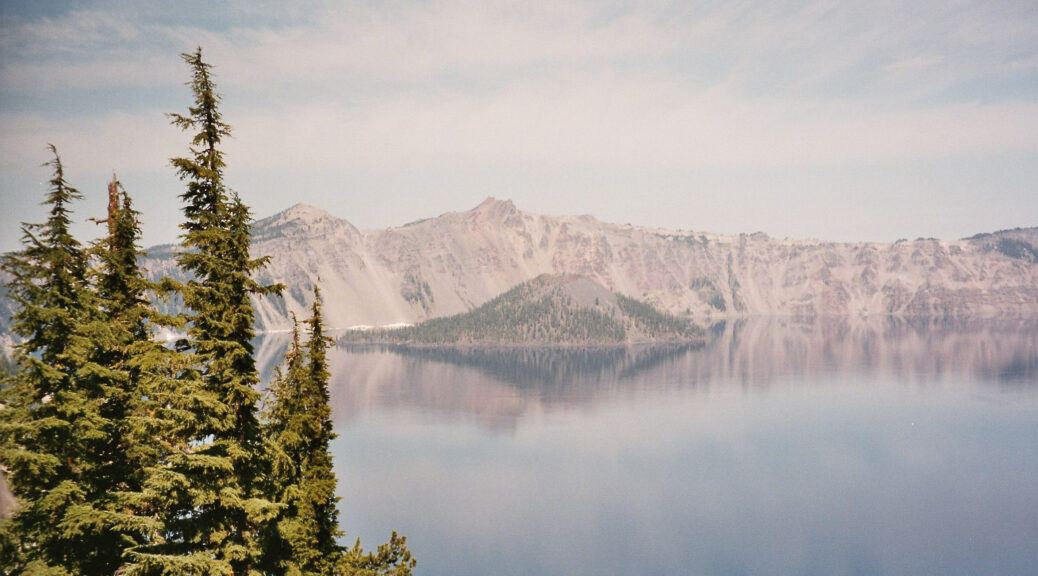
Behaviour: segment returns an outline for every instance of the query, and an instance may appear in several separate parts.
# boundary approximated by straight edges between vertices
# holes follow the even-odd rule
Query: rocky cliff
[[[580,274],[595,279],[610,290],[645,301],[674,314],[691,316],[698,324],[743,315],[961,317],[1038,314],[1038,228],[1016,230],[951,241],[922,239],[892,243],[840,243],[806,240],[773,239],[761,233],[729,236],[604,223],[590,216],[550,216],[521,212],[510,202],[488,199],[468,212],[450,213],[391,229],[363,231],[316,208],[300,204],[254,225],[254,253],[273,256],[261,279],[282,282],[288,287],[283,298],[257,302],[261,330],[287,329],[289,310],[302,314],[318,279],[325,295],[328,324],[336,328],[412,322],[469,311],[518,284],[542,274]],[[155,247],[145,265],[153,274],[176,273],[169,247]]]

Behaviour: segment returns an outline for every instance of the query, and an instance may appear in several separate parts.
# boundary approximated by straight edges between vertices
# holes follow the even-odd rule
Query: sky
[[[727,234],[762,231],[774,237],[876,242],[925,236],[952,239],[1000,229],[1038,225],[1038,4],[1032,2],[886,1],[762,2],[616,1],[495,2],[482,0],[277,2],[174,2],[3,0],[0,9],[0,251],[19,248],[19,223],[43,221],[50,143],[58,147],[69,182],[86,196],[75,206],[79,238],[95,238],[101,231],[86,218],[104,216],[105,185],[115,171],[143,214],[144,246],[177,240],[183,186],[168,161],[187,152],[188,136],[169,124],[166,112],[184,113],[191,101],[182,53],[200,47],[213,68],[225,119],[234,128],[227,150],[226,180],[261,219],[303,201],[369,230],[471,208],[488,196],[513,200],[521,210],[547,214],[591,214],[604,221]]]

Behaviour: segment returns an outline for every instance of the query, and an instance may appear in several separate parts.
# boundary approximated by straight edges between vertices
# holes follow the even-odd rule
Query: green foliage
[[[49,190],[43,204],[50,207],[48,220],[42,224],[23,224],[22,251],[5,255],[2,268],[13,276],[7,287],[8,297],[14,300],[19,309],[13,318],[13,332],[25,339],[18,349],[27,354],[40,354],[42,362],[59,367],[65,367],[62,358],[68,348],[74,323],[84,310],[83,294],[85,290],[87,263],[82,247],[69,231],[72,211],[69,205],[72,201],[81,199],[81,194],[66,183],[63,166],[55,148],[50,146],[54,158],[45,164],[53,169]]]
[[[1001,237],[996,244],[996,250],[1007,257],[1021,260],[1033,263],[1038,262],[1038,248],[1025,241],[1007,237]]]
[[[23,250],[5,256],[4,267],[13,277],[7,288],[18,304],[13,329],[23,339],[15,354],[20,369],[4,388],[0,416],[1,459],[9,469],[12,488],[21,505],[3,529],[2,561],[14,571],[81,574],[112,573],[121,563],[121,552],[138,537],[148,520],[129,516],[119,501],[119,494],[135,477],[128,459],[133,452],[123,438],[129,401],[126,374],[119,371],[110,351],[119,345],[120,328],[111,293],[90,284],[86,252],[69,233],[71,211],[68,204],[81,196],[65,180],[60,158],[51,146],[53,175],[44,205],[50,206],[50,217],[45,224],[24,226]],[[131,235],[137,230],[133,221]]]
[[[636,328],[638,332],[652,339],[683,338],[692,338],[702,336],[702,330],[686,319],[665,313],[644,302],[617,294],[617,304],[629,320]]]
[[[218,146],[231,129],[221,121],[209,67],[198,52],[183,56],[191,67],[195,101],[187,115],[170,115],[175,125],[196,131],[188,157],[171,160],[186,185],[180,265],[189,281],[148,283],[139,268],[140,221],[127,192],[112,181],[107,236],[85,250],[70,233],[70,204],[81,195],[65,181],[62,163],[53,147],[52,176],[44,203],[51,213],[45,224],[23,224],[23,249],[3,256],[2,267],[11,277],[4,290],[14,304],[12,331],[19,338],[13,362],[0,353],[0,459],[18,505],[9,518],[10,504],[0,496],[0,574],[110,575],[409,574],[415,562],[397,534],[374,554],[341,548],[329,443],[333,437],[329,396],[328,340],[323,331],[320,294],[316,292],[306,348],[297,339],[287,358],[287,373],[277,378],[272,390],[280,391],[266,431],[258,418],[258,379],[252,346],[254,313],[251,297],[279,291],[280,286],[260,286],[251,276],[267,260],[249,258],[251,215],[242,201],[222,184],[223,158]],[[178,319],[159,314],[149,296],[173,293],[190,311]],[[152,338],[157,327],[188,329],[188,338],[168,347]]]
[[[114,524],[110,531],[124,534],[123,540],[111,549],[113,566],[128,574],[143,573],[133,560],[147,554],[163,540],[168,527],[163,521],[160,511],[165,503],[155,493],[163,475],[173,474],[177,451],[188,447],[177,432],[195,417],[182,403],[191,399],[198,386],[198,379],[192,379],[192,356],[165,347],[152,339],[153,328],[161,325],[176,327],[178,321],[157,314],[145,296],[158,288],[145,280],[137,262],[142,254],[138,246],[140,232],[138,216],[127,193],[120,188],[120,207],[108,216],[110,235],[95,246],[94,255],[100,266],[95,273],[99,307],[97,319],[88,325],[91,350],[88,357],[93,376],[104,389],[105,397],[102,413],[110,423],[97,457],[105,464],[102,478]]]
[[[590,308],[572,306],[561,291],[555,290],[542,294],[531,284],[521,284],[471,312],[444,318],[433,319],[416,326],[385,332],[391,339],[422,344],[491,342],[516,344],[529,343],[568,343],[621,342],[627,337],[623,324],[603,312]]]
[[[577,344],[584,345],[615,344],[644,339],[675,340],[696,338],[702,333],[687,320],[663,313],[648,305],[632,299],[616,296],[617,307],[578,304],[565,286],[573,278],[559,277],[540,277],[515,287],[468,313],[432,319],[415,326],[389,330],[349,334],[348,338],[427,345],[452,344],[505,344],[510,345]]]
[[[88,393],[75,385],[74,376],[81,362],[75,353],[74,329],[86,311],[86,255],[69,231],[72,202],[82,196],[66,182],[60,157],[51,145],[53,174],[44,204],[49,207],[49,217],[44,224],[23,224],[22,250],[4,255],[3,268],[13,276],[6,289],[18,308],[13,320],[13,332],[23,339],[16,349],[17,374],[10,379],[0,398],[0,459],[8,469],[13,491],[20,504],[17,513],[3,527],[0,563],[13,571],[34,570],[58,574],[75,572],[85,562],[83,546],[76,546],[75,539],[82,530],[76,508],[84,504],[87,488],[83,485],[82,470],[90,464],[85,458],[98,428],[96,405]]]
[[[724,298],[712,280],[704,277],[692,279],[690,284],[690,288],[698,291],[701,297],[706,299],[708,304],[715,309],[722,312],[726,310],[726,304]]]
[[[428,310],[430,306],[434,301],[429,284],[418,276],[412,274],[408,274],[401,288],[401,295],[407,302],[419,304],[423,309]]]
[[[406,538],[393,532],[388,542],[379,546],[377,552],[371,553],[364,552],[358,540],[354,547],[345,552],[339,573],[351,576],[411,576],[413,568],[418,564],[406,547]]]
[[[12,359],[8,357],[7,353],[0,349],[0,390],[3,390],[7,385],[7,379],[14,375],[17,371],[16,366]]]
[[[712,294],[710,299],[708,303],[714,308],[722,312],[726,311],[726,305],[725,301],[723,297],[718,291]]]
[[[267,259],[249,259],[251,214],[236,194],[229,193],[223,181],[224,159],[219,146],[231,129],[222,119],[209,64],[203,60],[201,50],[182,56],[193,72],[190,85],[195,99],[187,115],[170,114],[173,125],[194,132],[188,156],[170,160],[181,180],[185,181],[182,250],[176,260],[192,279],[176,287],[187,309],[188,333],[194,366],[179,383],[179,396],[155,408],[168,426],[163,430],[170,449],[158,466],[150,471],[144,499],[160,515],[164,529],[148,546],[134,551],[134,572],[143,574],[184,572],[249,574],[259,561],[261,528],[278,510],[265,496],[260,483],[265,461],[257,410],[259,394],[255,389],[258,379],[252,348],[254,311],[249,296],[277,291],[279,287],[261,286],[250,277]]]
[[[105,561],[90,572],[111,573],[123,565],[125,552],[145,544],[160,525],[140,499],[148,469],[156,464],[159,456],[151,435],[152,427],[148,413],[156,382],[168,386],[162,374],[178,363],[176,355],[152,340],[152,329],[166,320],[153,312],[146,298],[146,292],[154,287],[144,279],[137,262],[142,253],[138,245],[140,236],[139,215],[133,208],[131,198],[117,182],[113,182],[118,196],[108,215],[109,234],[91,248],[91,256],[99,265],[91,271],[94,307],[81,324],[84,364],[78,374],[80,384],[97,391],[100,400],[99,413],[103,427],[93,450],[97,468],[90,482],[93,492],[89,498],[95,505],[94,517],[105,542],[96,556]]]
[[[315,288],[312,316],[307,322],[310,329],[310,339],[304,349],[300,342],[298,324],[293,331],[293,342],[286,356],[284,371],[279,370],[268,392],[267,429],[269,448],[273,461],[271,476],[273,494],[281,507],[267,551],[268,561],[275,573],[329,575],[333,574],[343,552],[336,539],[341,535],[338,525],[335,494],[336,479],[333,471],[329,444],[333,437],[328,387],[327,349],[330,340],[323,335],[320,292]]]
[[[336,479],[332,465],[330,442],[335,438],[331,416],[327,351],[332,342],[324,333],[320,291],[315,287],[311,316],[306,322],[309,329],[309,340],[304,346],[301,342],[298,322],[294,326],[291,345],[286,355],[284,367],[278,369],[268,392],[265,415],[265,430],[271,459],[270,490],[280,507],[278,516],[268,529],[263,567],[272,574],[299,575],[367,574],[408,575],[415,563],[405,545],[405,539],[394,533],[388,543],[380,546],[377,553],[365,554],[358,543],[351,550],[344,550],[337,542],[342,535],[338,522],[335,497]]]

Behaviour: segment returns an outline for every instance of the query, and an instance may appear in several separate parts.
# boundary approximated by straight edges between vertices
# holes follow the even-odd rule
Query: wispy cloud
[[[577,1],[545,3],[442,0],[431,2],[343,2],[193,4],[187,9],[103,1],[43,17],[4,16],[0,63],[0,149],[4,171],[35,169],[40,142],[58,139],[89,173],[105,173],[118,163],[143,172],[167,170],[164,159],[180,143],[159,112],[185,106],[184,70],[175,53],[203,46],[215,67],[237,137],[230,145],[237,168],[248,171],[308,174],[315,189],[334,187],[358,170],[371,174],[443,169],[481,175],[501,168],[597,171],[621,181],[648,171],[683,175],[691,166],[746,173],[777,168],[858,167],[989,157],[1038,156],[1038,90],[1038,20],[1028,2],[674,2],[604,3]],[[459,191],[430,189],[444,208],[458,208]],[[670,191],[658,190],[659,204],[668,205]],[[320,204],[327,196],[315,190],[310,201]]]

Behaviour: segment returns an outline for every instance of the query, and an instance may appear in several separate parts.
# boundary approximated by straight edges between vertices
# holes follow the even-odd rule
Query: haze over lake
[[[333,446],[346,540],[383,541],[393,529],[403,532],[420,562],[417,574],[1030,574],[1038,563],[1038,377],[1038,323],[1032,320],[938,322],[883,319],[801,322],[777,319],[733,322],[715,328],[704,346],[583,350],[514,349],[393,351],[376,347],[334,350],[332,396],[338,437]],[[261,345],[261,354],[279,348],[277,336]]]

